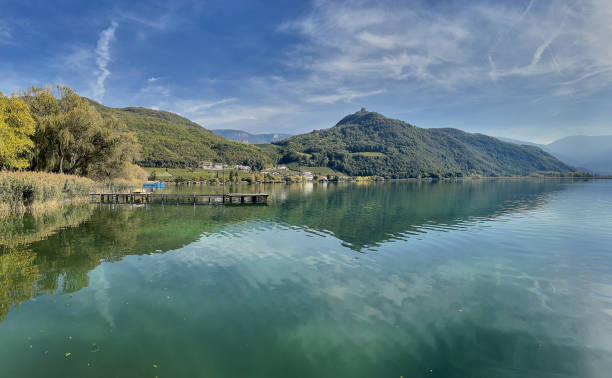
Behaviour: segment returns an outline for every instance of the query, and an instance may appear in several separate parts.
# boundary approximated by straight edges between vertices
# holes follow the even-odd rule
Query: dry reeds
[[[71,175],[36,172],[8,172],[2,171],[0,175],[0,215],[17,214],[28,212],[42,212],[59,208],[67,204],[81,203],[87,200],[87,196],[95,186],[95,182],[86,178]]]

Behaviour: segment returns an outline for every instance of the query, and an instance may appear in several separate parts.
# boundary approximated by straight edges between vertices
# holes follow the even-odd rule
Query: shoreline
[[[612,179],[612,176],[582,177],[583,176],[569,177],[545,176],[493,176],[471,177],[438,178],[409,178],[387,179],[367,179],[361,180],[353,178],[348,179],[330,180],[278,181],[263,181],[251,183],[246,181],[234,182],[216,182],[212,183],[208,181],[184,181],[178,182],[170,180],[156,180],[165,184],[178,185],[209,185],[213,186],[232,185],[279,184],[321,183],[357,182],[423,182],[446,181],[462,181],[469,180],[473,181],[484,180],[548,180],[554,179],[559,180],[605,180]]]

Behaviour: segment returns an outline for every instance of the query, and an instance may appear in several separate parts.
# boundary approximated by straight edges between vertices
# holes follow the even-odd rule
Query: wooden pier
[[[244,194],[240,193],[220,194],[190,194],[178,193],[174,194],[168,193],[92,193],[90,195],[92,202],[99,203],[128,204],[182,204],[201,205],[224,204],[257,204],[266,203],[269,195],[264,193]]]

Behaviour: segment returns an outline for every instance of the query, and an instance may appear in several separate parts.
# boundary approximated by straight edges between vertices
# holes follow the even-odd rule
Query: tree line
[[[15,95],[8,97],[0,93],[0,169],[10,170],[25,169],[36,171],[63,173],[85,176],[100,180],[108,180],[129,178],[139,169],[132,164],[139,159],[141,148],[136,137],[118,118],[111,116],[102,117],[86,98],[81,97],[68,87],[59,86],[42,88],[34,87]]]

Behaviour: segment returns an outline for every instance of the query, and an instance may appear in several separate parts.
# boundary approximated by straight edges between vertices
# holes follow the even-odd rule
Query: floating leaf
[[[158,365],[154,363],[153,366],[154,368],[158,368]]]
[[[72,353],[68,352],[66,353],[65,354],[65,358],[67,358],[71,356],[71,354]]]

